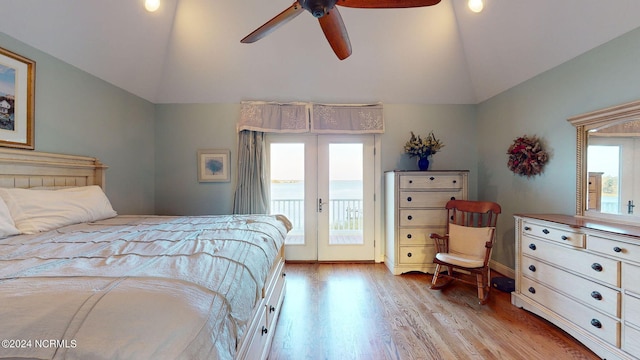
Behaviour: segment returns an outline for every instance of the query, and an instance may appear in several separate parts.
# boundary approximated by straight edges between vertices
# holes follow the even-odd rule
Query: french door
[[[287,238],[285,250],[287,259],[301,261],[369,261],[374,259],[374,139],[372,135],[349,136],[344,135],[269,135],[266,139],[270,173],[271,213],[284,213],[292,222],[294,227]]]

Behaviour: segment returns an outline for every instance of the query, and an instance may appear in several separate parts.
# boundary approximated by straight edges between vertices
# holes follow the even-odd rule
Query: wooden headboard
[[[11,188],[22,188],[64,186],[82,186],[97,185],[105,188],[105,171],[108,167],[95,158],[82,156],[48,153],[6,148],[0,148],[0,187]]]

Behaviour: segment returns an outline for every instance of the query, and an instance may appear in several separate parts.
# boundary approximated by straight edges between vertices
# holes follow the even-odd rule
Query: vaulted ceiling
[[[164,0],[156,13],[145,12],[142,0],[0,0],[0,31],[10,36],[154,103],[230,103],[255,99],[281,101],[421,103],[428,104],[476,104],[640,26],[640,0],[485,0],[485,10],[477,15],[466,7],[467,0],[444,0],[433,7],[392,10],[340,8],[354,52],[347,60],[339,61],[326,41],[317,20],[305,12],[255,44],[241,44],[240,39],[289,6],[293,0]]]

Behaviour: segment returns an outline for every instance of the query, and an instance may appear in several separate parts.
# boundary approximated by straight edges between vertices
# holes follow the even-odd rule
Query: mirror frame
[[[566,120],[576,127],[576,216],[583,216],[609,219],[635,223],[639,221],[623,214],[605,214],[586,211],[587,203],[586,192],[588,188],[587,183],[588,179],[587,172],[587,159],[588,133],[590,130],[632,120],[640,120],[640,100],[622,104],[574,116]]]

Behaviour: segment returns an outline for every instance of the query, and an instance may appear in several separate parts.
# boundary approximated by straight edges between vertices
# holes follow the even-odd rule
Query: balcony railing
[[[328,206],[324,206],[323,211],[329,211],[330,217],[330,226],[332,230],[361,230],[363,227],[362,199],[331,199]],[[271,214],[283,214],[287,216],[293,225],[293,231],[304,229],[304,200],[298,199],[281,199],[277,200],[271,200]]]

